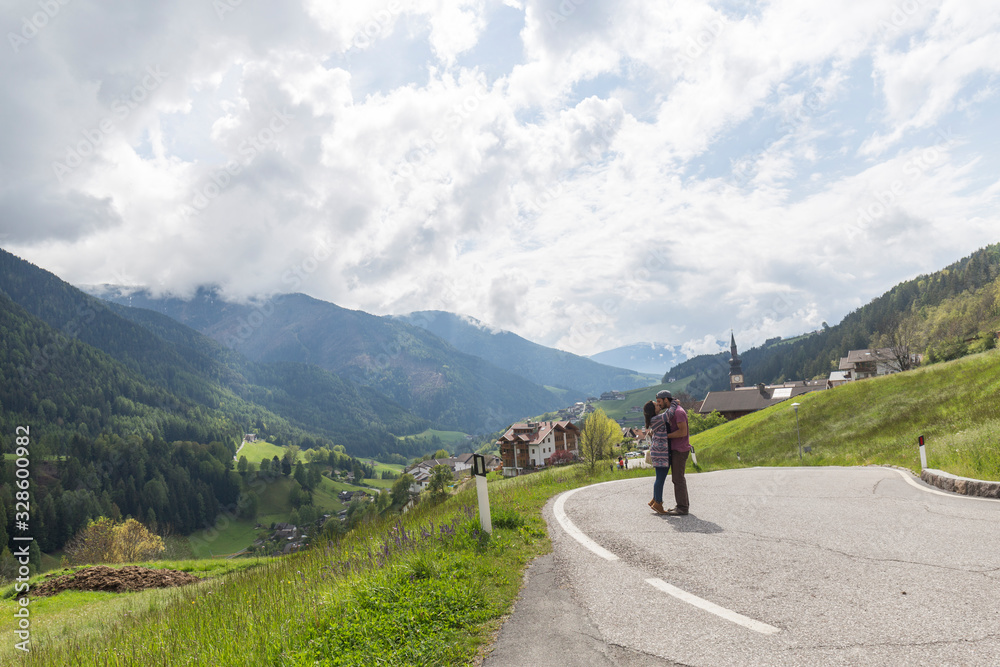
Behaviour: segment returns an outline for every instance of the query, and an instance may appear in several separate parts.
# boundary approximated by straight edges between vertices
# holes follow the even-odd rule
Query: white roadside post
[[[492,526],[488,493],[487,484],[485,460],[484,455],[474,454],[473,459],[473,473],[476,479],[479,510],[481,528],[488,534],[492,534]]]
[[[920,435],[918,439],[919,446],[919,450],[921,465],[921,470],[927,469],[927,462],[924,439],[924,435]]]

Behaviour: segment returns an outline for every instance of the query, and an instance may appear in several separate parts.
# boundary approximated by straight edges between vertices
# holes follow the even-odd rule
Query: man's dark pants
[[[679,510],[685,511],[689,511],[689,499],[685,475],[685,467],[689,452],[671,451],[671,480],[673,485],[676,505]]]

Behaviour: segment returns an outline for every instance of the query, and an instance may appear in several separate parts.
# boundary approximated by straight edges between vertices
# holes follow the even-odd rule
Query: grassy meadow
[[[286,448],[263,440],[258,440],[254,442],[244,443],[236,455],[237,459],[242,456],[246,456],[248,463],[251,463],[259,467],[261,460],[265,458],[269,460],[276,456],[280,459],[284,458]],[[296,459],[298,461],[305,461],[304,452],[300,451]]]
[[[467,434],[459,431],[447,431],[432,429],[429,428],[420,433],[406,436],[397,437],[397,439],[402,441],[417,440],[430,440],[433,436],[437,436],[440,440],[442,447],[451,451],[454,449],[455,445],[463,443],[467,438]]]

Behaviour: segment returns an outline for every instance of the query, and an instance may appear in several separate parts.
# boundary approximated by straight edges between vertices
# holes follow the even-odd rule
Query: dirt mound
[[[199,577],[177,570],[157,569],[138,566],[126,566],[119,568],[104,566],[92,566],[70,574],[55,577],[39,585],[31,591],[34,596],[45,596],[54,595],[65,590],[103,591],[116,593],[138,591],[154,588],[176,587],[200,581]]]

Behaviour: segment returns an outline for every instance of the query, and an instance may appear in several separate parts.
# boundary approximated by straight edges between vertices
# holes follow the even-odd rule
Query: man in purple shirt
[[[673,484],[676,506],[665,511],[665,514],[677,516],[689,514],[689,499],[685,475],[686,462],[691,450],[689,438],[688,418],[684,409],[677,405],[670,420],[671,430],[668,435],[670,446],[671,480]],[[661,390],[656,395],[657,407],[664,411],[669,408],[673,397],[668,390]]]

